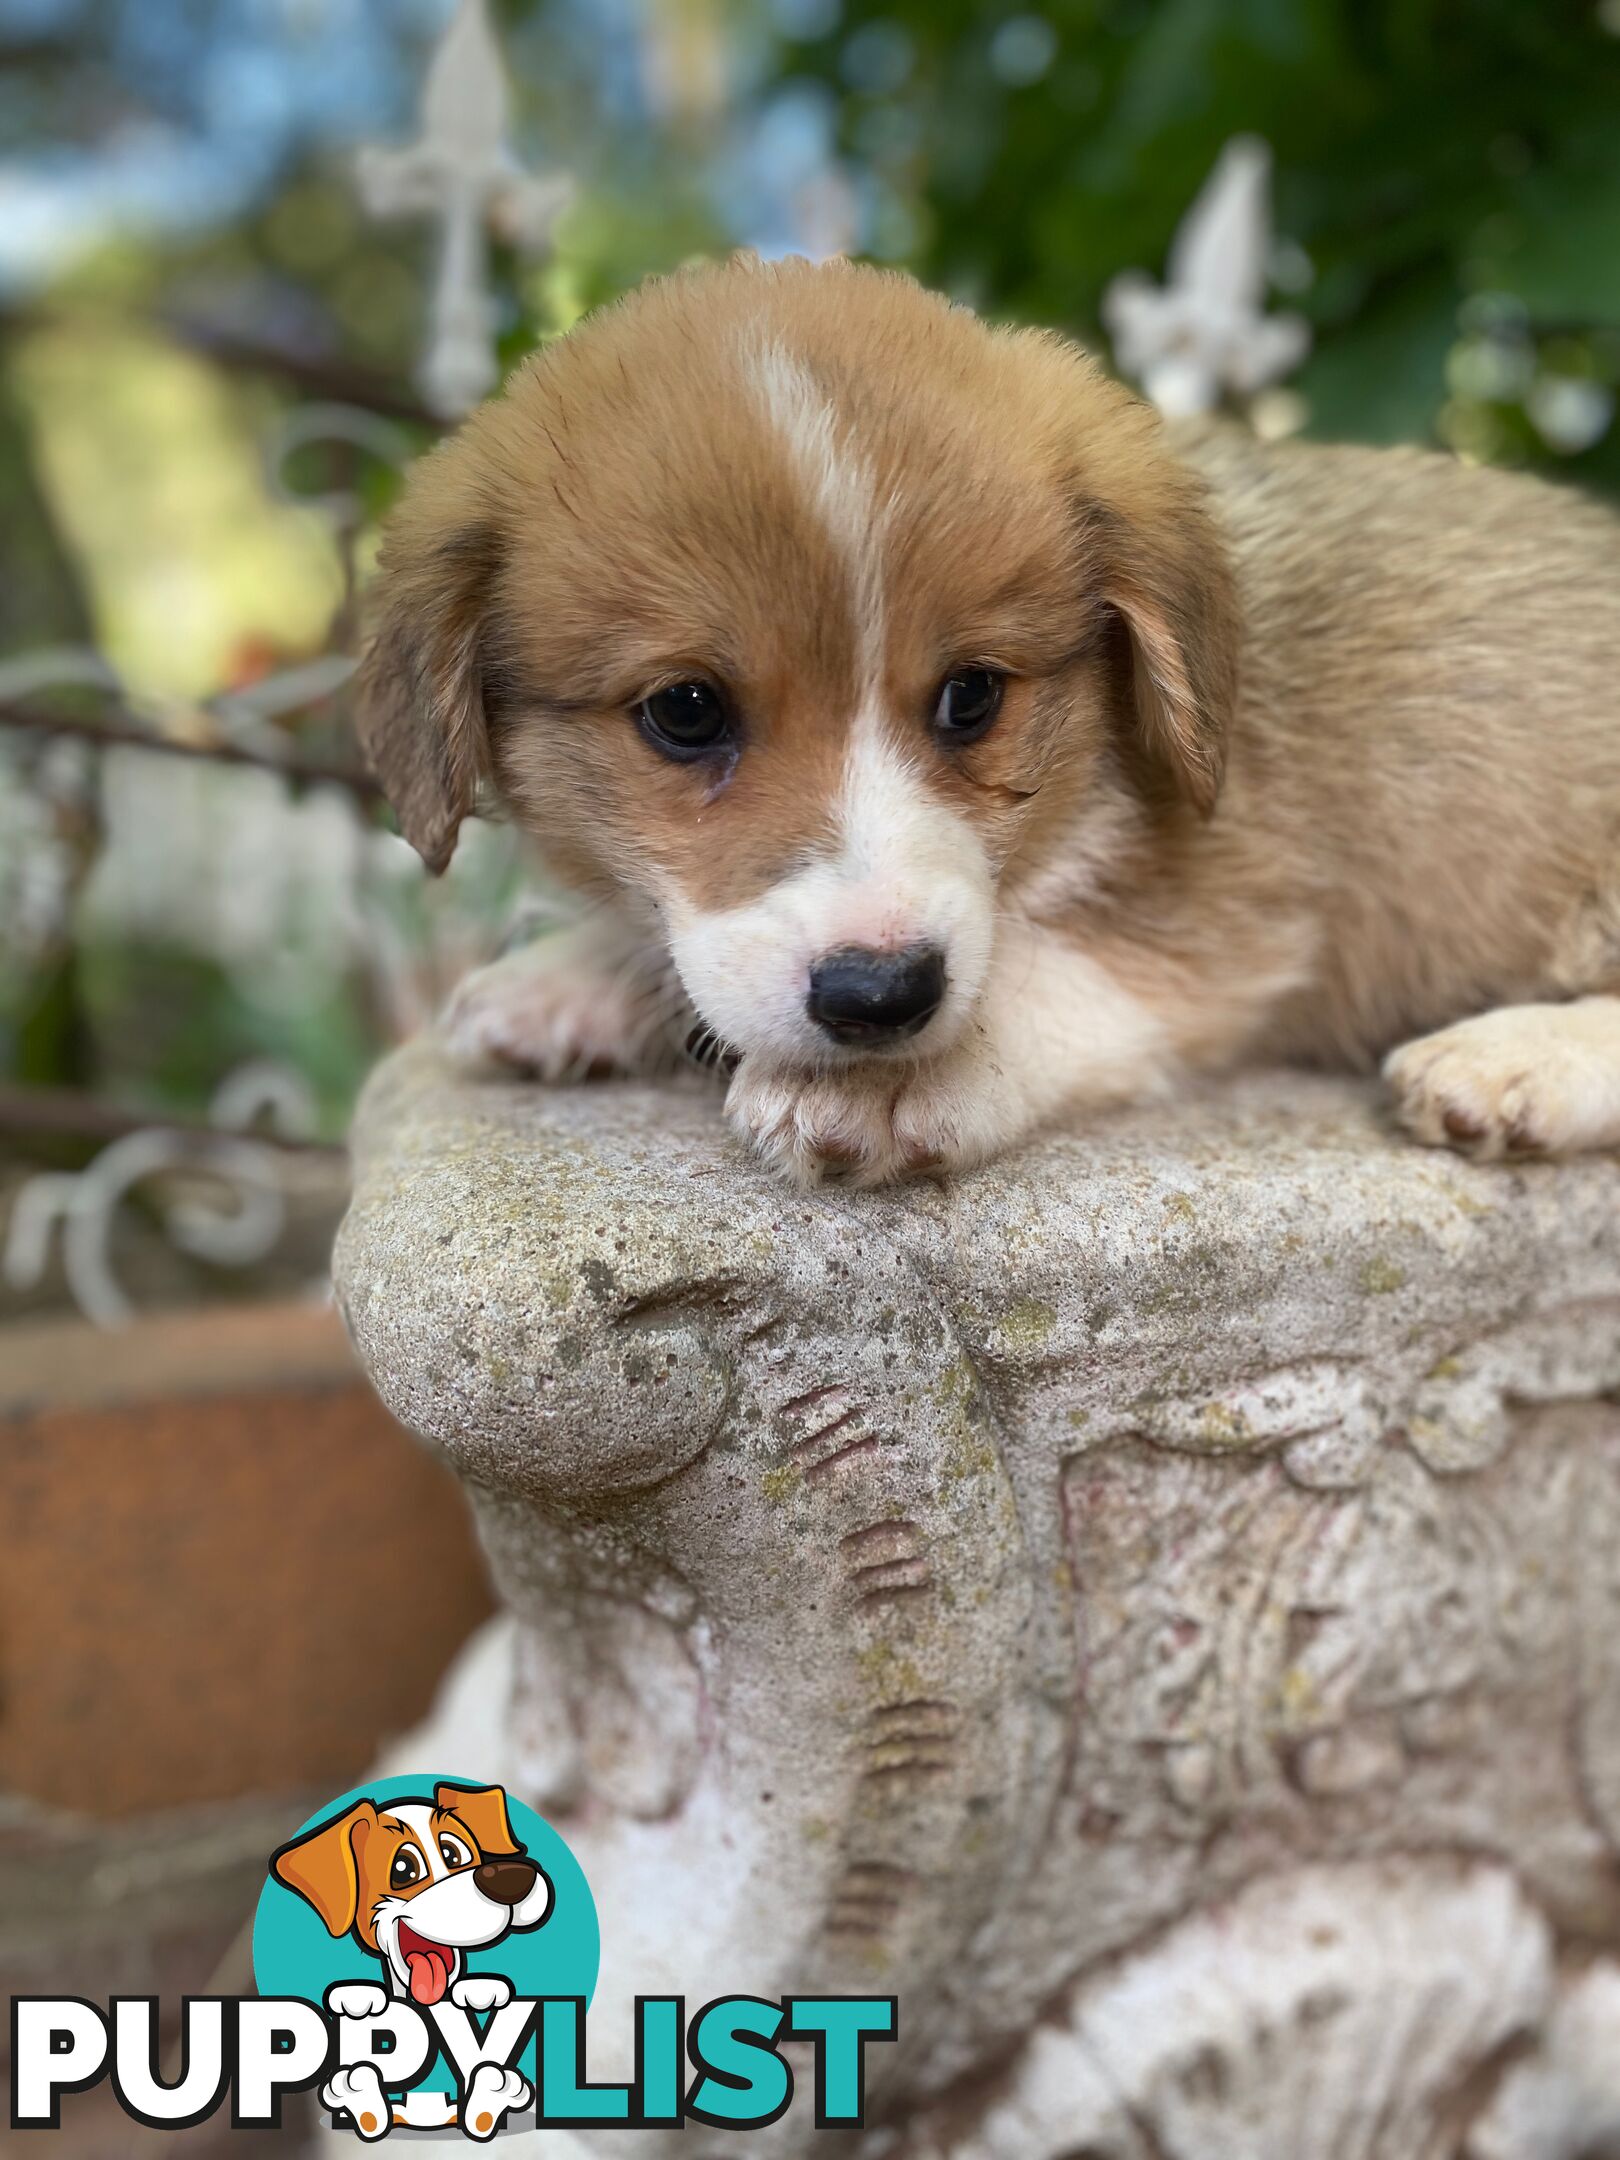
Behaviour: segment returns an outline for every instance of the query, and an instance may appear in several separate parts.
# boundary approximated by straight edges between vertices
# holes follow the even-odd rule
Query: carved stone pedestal
[[[341,1296],[359,1352],[393,1411],[445,1452],[470,1491],[510,1619],[474,1648],[423,1749],[506,1778],[567,1834],[595,1886],[605,1941],[592,2051],[627,2053],[634,1992],[895,1992],[901,2041],[869,2051],[878,2149],[916,2160],[1580,2160],[1620,2144],[1620,1164],[1481,1169],[1394,1141],[1361,1088],[1289,1075],[1055,1138],[961,1183],[876,1195],[790,1192],[742,1159],[707,1092],[462,1084],[421,1046],[380,1073],[359,1120],[356,1198],[337,1251]],[[848,2150],[796,2107],[752,2151]]]

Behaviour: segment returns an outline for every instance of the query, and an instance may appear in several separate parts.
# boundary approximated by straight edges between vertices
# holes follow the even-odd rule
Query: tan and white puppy
[[[1055,1116],[1165,1091],[1190,1072],[1268,1057],[1386,1068],[1399,1117],[1417,1137],[1487,1157],[1620,1144],[1620,519],[1563,489],[1419,452],[1262,446],[1234,429],[1173,430],[1057,335],[995,329],[892,272],[745,259],[651,283],[546,348],[417,471],[385,539],[361,730],[407,835],[437,868],[483,788],[537,837],[552,872],[594,905],[579,926],[468,980],[450,1016],[454,1042],[553,1078],[655,1062],[685,1001],[734,1062],[727,1111],[741,1133],[790,1176],[871,1182],[982,1161]]]

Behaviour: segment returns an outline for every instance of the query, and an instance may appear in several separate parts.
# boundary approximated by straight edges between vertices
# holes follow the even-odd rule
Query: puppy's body
[[[732,265],[651,286],[545,353],[421,471],[384,554],[384,615],[368,667],[367,738],[411,837],[441,861],[480,778],[493,780],[565,878],[602,905],[589,925],[471,980],[453,1022],[461,1041],[552,1073],[637,1059],[664,1014],[665,956],[704,1023],[738,1053],[731,1116],[771,1159],[801,1178],[835,1170],[866,1181],[983,1159],[1059,1111],[1161,1091],[1186,1071],[1265,1055],[1365,1065],[1415,1036],[1389,1067],[1402,1113],[1419,1136],[1491,1152],[1620,1142],[1620,521],[1561,490],[1419,453],[1262,447],[1233,429],[1165,433],[1151,414],[1055,337],[993,331],[901,278],[845,267]],[[664,732],[676,727],[724,725],[696,748]]]
[[[1207,477],[1237,572],[1244,623],[1242,675],[1220,813],[1168,872],[1189,938],[1201,912],[1215,915],[1228,954],[1272,908],[1271,950],[1297,939],[1303,965],[1298,985],[1266,1005],[1259,1049],[1364,1064],[1412,1035],[1488,1006],[1620,983],[1620,519],[1560,488],[1417,451],[1261,445],[1224,430],[1176,446]]]

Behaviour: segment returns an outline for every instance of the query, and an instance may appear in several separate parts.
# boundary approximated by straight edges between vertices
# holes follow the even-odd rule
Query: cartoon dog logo
[[[495,2011],[513,1998],[511,1982],[498,1974],[467,1972],[466,1954],[543,1923],[553,1906],[553,1884],[513,1835],[503,1788],[440,1784],[429,1798],[392,1800],[380,1808],[367,1798],[281,1847],[270,1859],[271,1875],[311,1905],[333,1938],[349,1935],[381,1962],[388,1987],[353,1982],[329,1990],[327,2004],[340,2016],[380,2015],[390,1994],[427,2010],[445,1998],[465,2011]],[[322,2098],[333,2111],[348,2113],[364,2137],[381,2136],[394,2122],[418,2127],[416,2107],[390,2108],[374,2067],[338,2072],[323,2089]],[[483,2066],[474,2081],[490,2088],[467,2093],[468,2130],[487,2136],[508,2111],[528,2104],[529,2086],[517,2073]]]

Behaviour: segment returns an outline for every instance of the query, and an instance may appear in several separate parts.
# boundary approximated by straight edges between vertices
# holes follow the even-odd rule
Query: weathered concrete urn
[[[598,1896],[605,1961],[592,2021],[593,2076],[628,2056],[633,1993],[880,1992],[900,1997],[900,2041],[869,2050],[875,2152],[1030,2160],[1574,2160],[1620,2148],[1620,1173],[1613,1158],[1487,1170],[1398,1142],[1357,1085],[1281,1076],[1055,1137],[962,1182],[877,1195],[790,1192],[743,1158],[708,1091],[467,1083],[423,1044],[379,1073],[359,1118],[356,1194],[336,1262],[352,1336],[383,1397],[465,1480],[510,1618],[476,1646],[412,1756],[502,1776],[571,1839]],[[797,2106],[750,2150],[850,2152]],[[688,2131],[677,2150],[735,2149],[735,2138]]]

